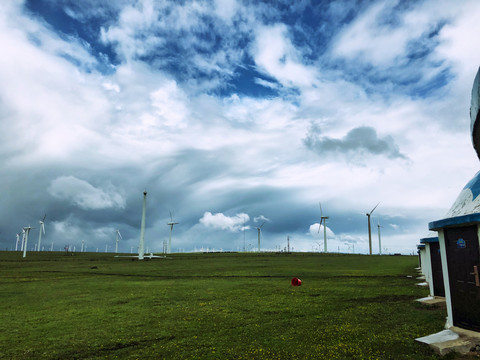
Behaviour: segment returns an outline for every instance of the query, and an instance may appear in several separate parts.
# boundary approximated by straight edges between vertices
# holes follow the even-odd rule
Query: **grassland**
[[[0,358],[5,359],[316,359],[439,359],[429,349],[414,342],[415,338],[443,330],[446,310],[428,308],[413,300],[428,295],[428,290],[415,285],[417,258],[406,256],[375,256],[319,254],[173,254],[169,260],[136,261],[114,258],[112,254],[83,253],[68,257],[61,253],[29,253],[25,260],[16,252],[0,252]],[[292,287],[289,282],[294,275],[302,280],[302,287]]]

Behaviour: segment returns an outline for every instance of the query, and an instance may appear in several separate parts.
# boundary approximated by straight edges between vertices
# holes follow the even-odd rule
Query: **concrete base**
[[[451,327],[438,333],[415,339],[418,342],[426,344],[432,348],[437,354],[444,355],[451,352],[455,352],[465,354],[475,351],[477,345],[480,345],[480,333],[455,327]]]
[[[446,301],[444,297],[436,297],[431,296],[427,297],[415,300],[429,306],[446,307]]]

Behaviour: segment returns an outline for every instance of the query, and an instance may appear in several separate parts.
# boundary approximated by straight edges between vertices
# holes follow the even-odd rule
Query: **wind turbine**
[[[139,261],[144,259],[144,241],[145,227],[146,207],[146,201],[147,193],[146,188],[143,194],[143,204],[142,211],[141,228],[140,239],[138,251],[139,251],[138,257]]]
[[[119,238],[123,240],[123,238],[122,237],[119,229],[117,229],[116,232],[116,244],[115,253],[118,253],[118,246]]]
[[[144,242],[145,229],[146,207],[146,202],[147,192],[146,189],[143,193],[143,199],[142,216],[141,225],[140,240],[138,248],[138,255],[134,256],[125,256],[115,255],[115,257],[124,258],[122,257],[133,258],[138,258],[138,260],[142,260],[146,257],[150,259],[161,258],[167,258],[164,256],[157,256],[152,253],[145,255]],[[149,251],[147,247],[147,249],[147,254]],[[97,251],[98,253],[98,249],[97,247]]]
[[[256,227],[258,234],[258,252],[260,252],[260,242],[261,232],[261,228],[264,226],[265,222],[266,221],[264,221],[261,226],[257,227]]]
[[[22,232],[21,233],[22,235],[21,250],[19,250],[23,252],[25,244],[25,228],[22,228]]]
[[[23,254],[23,258],[27,257],[26,256],[27,248],[28,236],[31,229],[30,224],[28,227],[24,227],[23,229],[24,233],[24,241]]]
[[[174,222],[173,219],[171,211],[170,210],[170,215],[171,221],[166,224],[170,226],[170,232],[168,245],[167,249],[167,253],[171,253],[171,239],[174,225],[179,224],[178,222]]]
[[[328,216],[323,216],[323,213],[320,201],[319,203],[321,219],[319,225],[318,233],[319,233],[321,228],[322,223],[323,221],[324,231],[324,251],[326,254],[327,250],[327,244],[326,225],[326,219],[330,219],[329,218]]]
[[[368,219],[368,227],[369,245],[369,254],[372,255],[372,249],[371,232],[371,228],[370,217],[373,212],[379,204],[380,202],[368,213],[366,213],[366,215]]]
[[[39,221],[40,225],[39,232],[39,237],[38,242],[37,251],[40,251],[40,247],[42,235],[42,231],[44,235],[45,234],[45,230],[44,223],[46,217],[46,213],[41,221]]]
[[[378,229],[378,233],[379,249],[379,255],[382,255],[381,244],[381,239],[380,228],[382,227],[384,226],[382,226],[378,223],[377,222]]]
[[[20,234],[23,234],[21,233],[22,232],[16,234],[16,244],[15,251],[18,251],[18,244],[20,240]],[[23,238],[22,241],[23,243]]]

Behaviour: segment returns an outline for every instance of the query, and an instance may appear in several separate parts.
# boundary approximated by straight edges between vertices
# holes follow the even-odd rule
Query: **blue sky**
[[[318,233],[321,201],[327,220],[329,251],[368,252],[367,213],[380,201],[373,215],[374,252],[378,252],[376,225],[381,223],[384,252],[413,253],[418,240],[428,235],[428,222],[442,218],[464,186],[478,170],[478,162],[469,137],[469,111],[471,87],[480,62],[477,15],[480,10],[478,1],[333,1],[263,2],[230,0],[216,1],[101,1],[39,0],[2,2],[0,6],[0,45],[5,55],[0,59],[0,152],[2,156],[0,179],[4,194],[0,207],[0,243],[3,249],[15,247],[15,234],[28,224],[35,226],[30,239],[38,239],[38,223],[46,212],[44,247],[59,249],[68,244],[79,248],[83,239],[89,251],[114,249],[115,229],[122,231],[121,251],[129,252],[138,245],[143,189],[148,191],[146,247],[160,252],[169,233],[170,210],[174,215],[173,251],[213,248],[233,251],[256,246],[256,227],[263,223],[262,250],[284,249],[288,235],[295,251],[323,251],[323,232]]]

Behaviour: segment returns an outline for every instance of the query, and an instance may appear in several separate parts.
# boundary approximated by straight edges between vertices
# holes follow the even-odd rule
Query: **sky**
[[[0,250],[15,250],[17,233],[30,224],[29,252],[39,240],[39,222],[46,213],[41,249],[63,250],[67,244],[78,252],[83,241],[87,251],[114,251],[117,229],[121,232],[120,252],[138,251],[144,189],[147,193],[145,248],[160,253],[171,232],[167,223],[173,219],[172,251],[253,251],[257,249],[257,230],[262,224],[261,251],[284,250],[288,240],[292,251],[323,251],[323,223],[320,228],[320,202],[327,227],[328,251],[368,253],[367,213],[380,203],[371,216],[373,253],[378,253],[378,230],[380,226],[383,253],[415,253],[419,239],[428,236],[428,223],[443,218],[466,183],[479,171],[479,163],[471,142],[469,112],[472,84],[480,63],[480,4],[477,0],[369,1],[265,1],[219,0],[215,1],[95,0],[8,0],[0,2],[0,187]]]

